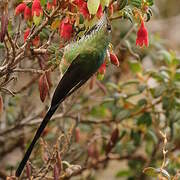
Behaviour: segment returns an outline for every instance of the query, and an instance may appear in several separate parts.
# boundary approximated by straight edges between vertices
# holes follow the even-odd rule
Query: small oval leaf
[[[159,173],[158,172],[155,168],[151,167],[148,167],[144,169],[143,172],[145,174],[148,176],[153,177],[157,177]]]
[[[88,9],[90,13],[90,14],[95,15],[97,12],[100,4],[100,0],[88,0],[87,5]]]
[[[47,79],[46,74],[44,74],[40,76],[39,81],[39,86],[40,98],[43,103],[48,93],[49,89],[49,87]]]

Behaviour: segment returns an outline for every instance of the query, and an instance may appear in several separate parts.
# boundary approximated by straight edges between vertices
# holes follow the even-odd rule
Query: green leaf
[[[141,133],[142,132],[138,131],[131,130],[131,138],[133,139],[134,143],[135,147],[136,146],[140,145],[141,139]]]
[[[168,65],[171,64],[172,58],[170,53],[169,52],[165,50],[162,50],[158,53],[161,53],[159,54],[163,56],[163,58]]]
[[[180,59],[176,58],[173,58],[172,63],[173,65],[178,66],[180,63]]]
[[[154,95],[155,98],[157,98],[163,94],[166,90],[166,86],[162,84],[162,85],[159,86],[155,88]]]
[[[109,82],[105,85],[107,85],[108,89],[113,90],[115,89],[116,91],[118,89],[118,85],[112,82]]]
[[[147,88],[146,85],[142,84],[141,84],[137,87],[139,92],[141,93]]]
[[[51,25],[51,29],[54,30],[55,30],[59,27],[60,23],[60,19],[56,18],[52,23]]]
[[[128,1],[129,0],[118,0],[118,4],[120,11],[122,9],[127,5]]]
[[[132,171],[130,170],[120,170],[116,175],[116,177],[130,177],[128,176],[132,175]]]
[[[130,0],[130,4],[138,8],[140,8],[142,3],[142,0]]]
[[[148,129],[147,133],[146,137],[147,135],[147,138],[151,139],[156,145],[158,143],[158,139],[155,133],[153,133],[155,132],[150,129]]]
[[[174,78],[176,81],[180,81],[180,69],[176,70],[176,72]]]
[[[138,106],[143,106],[147,105],[147,101],[144,97],[142,100],[141,98],[138,102]]]
[[[139,82],[138,80],[130,80],[125,82],[124,81],[121,85],[120,83],[120,87],[128,86],[129,85],[134,85],[132,84],[136,85],[140,83]]]
[[[144,114],[137,119],[137,123],[138,125],[145,124],[146,126],[150,126],[152,123],[152,118],[150,113],[149,112],[145,112]]]
[[[157,177],[159,173],[158,173],[157,169],[156,169],[152,167],[148,167],[144,169],[143,172],[145,174],[148,176],[153,177]]]
[[[40,24],[42,17],[42,15],[38,16],[34,15],[33,17],[33,21],[36,26],[38,26]]]
[[[84,23],[84,18],[82,14],[80,14],[80,16],[79,23],[82,24]]]
[[[129,110],[122,110],[118,113],[117,118],[118,120],[122,120],[128,118],[130,115],[131,114]]]
[[[4,44],[2,43],[0,43],[0,49],[4,48]]]
[[[106,7],[104,6],[108,7],[110,2],[110,0],[101,0],[101,3],[102,7]]]
[[[8,32],[10,35],[11,37],[13,34],[13,29],[12,20],[9,20],[8,25]]]
[[[47,4],[47,0],[41,0],[40,3],[41,1],[41,6],[43,6],[43,7]]]
[[[100,4],[100,0],[88,0],[87,5],[88,9],[90,13],[90,14],[95,15],[96,14]]]
[[[49,37],[50,31],[47,29],[45,28],[44,27],[40,33],[40,38],[41,40],[46,39],[50,38]]]
[[[97,106],[93,107],[91,111],[91,115],[95,117],[106,117],[107,115],[107,110],[105,106],[101,105],[102,106]]]
[[[154,0],[146,0],[149,6],[152,6],[154,4]]]
[[[133,60],[135,61],[129,61],[129,65],[132,72],[134,73],[138,73],[142,72],[142,67],[140,63],[140,62]]]
[[[165,177],[169,180],[171,179],[170,175],[169,174],[165,169],[157,168],[157,169],[152,167],[148,167],[144,169],[143,172],[144,173],[149,176],[152,177],[158,177],[159,173],[160,174]]]

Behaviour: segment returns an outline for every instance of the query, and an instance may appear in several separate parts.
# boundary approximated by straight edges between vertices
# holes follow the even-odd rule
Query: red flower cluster
[[[18,15],[24,12],[24,19],[26,20],[30,20],[31,18],[31,10],[25,3],[21,3],[16,7],[15,11],[15,15]]]
[[[48,2],[47,5],[47,10],[51,10],[52,8],[56,6],[57,2],[56,0],[51,1],[53,2]]]
[[[64,18],[60,24],[59,28],[60,36],[66,40],[69,40],[71,38],[73,30],[73,25],[71,23],[69,18],[65,18],[65,20]]]
[[[16,7],[15,11],[15,15],[20,15],[18,14],[23,13],[27,5],[25,3],[21,3]]]
[[[148,32],[144,24],[144,23],[143,19],[141,22],[141,25],[137,33],[136,45],[139,45],[141,48],[145,43],[146,47],[147,47],[149,43],[148,40]]]
[[[84,17],[85,18],[89,19],[90,17],[90,16],[87,6],[87,2],[86,2],[83,0],[74,0],[73,3],[77,5],[79,9],[80,12]]]
[[[43,15],[43,11],[41,5],[40,0],[34,0],[32,6],[32,16],[37,16],[40,17],[38,16]]]
[[[41,37],[37,36],[32,40],[32,44],[37,47],[39,46],[40,42],[40,38]],[[27,28],[24,33],[24,41],[25,43],[30,33],[30,29],[28,28]]]
[[[102,17],[103,13],[102,5],[100,3],[96,16],[100,19]]]
[[[43,11],[40,3],[40,0],[34,0],[32,4],[32,13],[31,10],[27,5],[26,3],[21,3],[16,7],[15,11],[15,15],[20,15],[18,14],[24,13],[24,19],[26,20],[30,20],[32,16],[36,16],[38,17],[43,15]],[[56,4],[56,0],[53,0],[52,5],[55,5]]]

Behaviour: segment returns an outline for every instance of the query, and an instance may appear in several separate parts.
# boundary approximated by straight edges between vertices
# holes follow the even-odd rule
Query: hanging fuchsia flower
[[[38,47],[40,43],[40,38],[41,37],[37,36],[32,40],[33,47],[34,46]],[[26,42],[28,37],[30,33],[30,28],[27,28],[24,33],[24,42]]]
[[[89,11],[88,12],[87,2],[86,2],[83,0],[74,0],[73,3],[77,5],[81,14],[85,17],[83,18],[88,18],[89,20],[90,16]]]
[[[71,38],[73,30],[73,27],[71,23],[70,24],[70,19],[68,18],[64,18],[66,19],[63,19],[61,23],[59,28],[60,36],[66,40],[69,40]]]
[[[84,1],[85,0],[74,0],[73,3],[77,5],[79,7],[81,7],[83,5]]]
[[[43,15],[43,11],[41,5],[40,0],[34,0],[32,6],[32,11],[33,21],[36,26],[38,26],[39,25]]]
[[[20,13],[24,12],[25,9],[27,5],[25,3],[21,3],[16,7],[15,11],[15,15],[19,15]]]
[[[148,40],[148,32],[144,24],[144,22],[142,19],[141,24],[141,25],[137,33],[136,45],[139,45],[141,47],[144,45],[147,47],[149,43]]]
[[[104,76],[106,72],[106,63],[104,60],[104,62],[100,67],[98,70],[97,77],[99,80],[103,80]]]
[[[110,59],[111,63],[118,67],[119,65],[119,61],[117,57],[114,53],[110,53]]]
[[[102,17],[103,13],[103,9],[101,4],[100,3],[96,16],[100,19]]]
[[[87,2],[84,2],[80,8],[79,10],[81,14],[82,12],[82,15],[85,17],[83,18],[88,18],[89,20],[90,16],[89,11],[88,12]]]
[[[30,33],[30,29],[28,28],[27,28],[24,33],[24,41],[25,43]]]
[[[106,62],[104,62],[101,66],[98,71],[99,73],[104,75],[106,71]]]
[[[32,41],[33,46],[38,47],[40,44],[40,37],[38,36],[36,36]]]
[[[56,0],[51,1],[53,2],[48,2],[47,5],[47,10],[51,10],[52,8],[56,6],[57,3]]]
[[[26,5],[24,12],[24,19],[26,20],[30,20],[31,18],[31,9],[27,6]]]
[[[40,2],[40,0],[34,0],[32,6],[32,16],[38,16],[38,17],[43,14],[43,12]]]

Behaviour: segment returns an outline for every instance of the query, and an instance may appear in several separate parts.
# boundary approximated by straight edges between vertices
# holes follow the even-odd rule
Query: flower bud
[[[49,90],[49,86],[47,81],[46,74],[44,74],[40,76],[39,81],[39,86],[40,98],[43,103],[47,95]]]
[[[30,20],[31,18],[31,9],[27,6],[26,5],[24,12],[24,19],[26,20]]]
[[[119,61],[116,55],[112,53],[110,53],[110,59],[112,64],[116,66],[119,66]]]
[[[24,12],[25,9],[27,5],[25,3],[21,3],[16,7],[15,12],[15,14],[16,16],[23,12]]]

